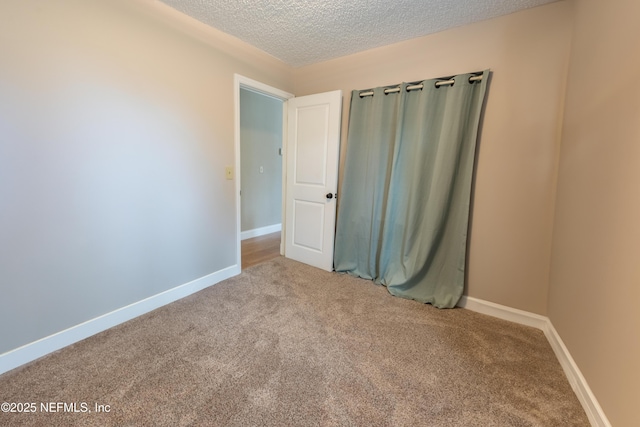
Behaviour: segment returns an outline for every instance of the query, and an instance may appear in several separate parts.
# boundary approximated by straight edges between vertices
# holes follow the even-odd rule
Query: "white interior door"
[[[336,205],[342,97],[342,91],[335,91],[288,99],[288,126],[286,156],[286,187],[285,256],[292,259],[329,271],[333,270],[333,255],[335,231]]]

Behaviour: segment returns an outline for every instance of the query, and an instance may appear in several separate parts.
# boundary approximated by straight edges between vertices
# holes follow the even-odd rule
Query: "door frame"
[[[282,206],[281,210],[282,216],[281,220],[282,226],[280,250],[281,255],[284,255],[286,232],[285,222],[286,208],[285,204],[286,200],[286,164],[287,130],[287,113],[288,109],[287,100],[294,97],[293,94],[249,78],[236,73],[234,75],[234,151],[235,159],[234,172],[236,204],[236,263],[241,271],[241,168],[240,133],[240,88],[245,89],[283,101],[282,144]]]

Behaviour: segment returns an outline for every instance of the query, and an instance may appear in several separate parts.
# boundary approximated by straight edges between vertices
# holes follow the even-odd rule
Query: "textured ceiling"
[[[240,39],[295,67],[302,66],[425,35],[552,2],[557,0],[160,0],[170,6],[202,22]]]

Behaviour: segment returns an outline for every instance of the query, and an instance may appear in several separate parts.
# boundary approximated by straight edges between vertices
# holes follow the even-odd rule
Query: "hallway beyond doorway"
[[[241,266],[242,270],[252,266],[280,256],[281,231],[244,240],[241,243],[241,251],[242,255],[241,260]]]

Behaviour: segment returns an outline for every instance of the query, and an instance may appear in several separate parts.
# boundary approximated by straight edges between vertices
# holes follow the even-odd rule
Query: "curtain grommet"
[[[455,79],[451,78],[453,79],[445,80],[436,81],[434,84],[435,88],[438,89],[442,86],[449,86],[453,87],[455,84]]]

